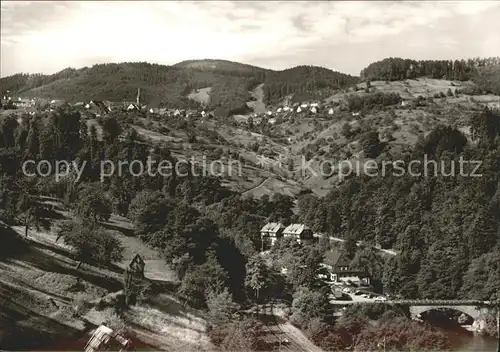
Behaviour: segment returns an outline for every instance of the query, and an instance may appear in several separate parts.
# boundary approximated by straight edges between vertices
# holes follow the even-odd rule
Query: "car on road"
[[[366,294],[362,294],[361,297],[364,298],[369,298],[369,295],[365,293]]]
[[[387,298],[384,296],[379,296],[374,299],[376,301],[387,301]]]
[[[358,290],[354,292],[354,295],[358,296],[363,294],[363,292],[362,292]]]
[[[343,301],[352,301],[352,300],[351,296],[347,294],[342,292],[342,293],[339,292],[335,294],[334,293],[333,298],[334,300]]]

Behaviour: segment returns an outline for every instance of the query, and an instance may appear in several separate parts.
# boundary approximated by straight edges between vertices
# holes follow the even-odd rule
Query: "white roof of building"
[[[285,228],[284,233],[287,234],[295,234],[299,235],[305,230],[309,229],[309,227],[303,224],[292,224]]]
[[[106,326],[102,325],[97,328],[85,347],[85,351],[88,352],[93,352],[99,350],[102,346],[103,344],[107,344],[111,338],[114,332],[109,328]]]
[[[272,222],[271,223],[267,223],[261,230],[261,232],[266,232],[275,233],[284,227],[285,226],[280,223]]]

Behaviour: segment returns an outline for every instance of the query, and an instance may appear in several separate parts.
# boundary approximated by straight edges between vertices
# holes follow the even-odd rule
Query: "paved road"
[[[388,249],[376,248],[377,249],[382,252],[393,256],[397,255],[398,253],[397,251]],[[345,239],[342,239],[337,237],[329,236],[329,239],[332,241],[341,242],[345,242]],[[360,241],[358,241],[356,246],[360,246],[364,244]]]

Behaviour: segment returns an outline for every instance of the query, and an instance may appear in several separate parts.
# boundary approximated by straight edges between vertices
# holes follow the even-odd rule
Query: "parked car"
[[[379,296],[375,298],[375,301],[386,301],[387,299],[387,298],[383,296]]]
[[[334,295],[334,299],[336,300],[343,301],[352,301],[352,300],[351,296],[347,294],[342,292],[343,293],[338,293]]]

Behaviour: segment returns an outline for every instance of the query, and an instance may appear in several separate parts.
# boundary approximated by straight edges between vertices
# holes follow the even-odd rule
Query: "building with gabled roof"
[[[330,279],[335,282],[348,281],[356,282],[360,284],[366,285],[370,285],[370,279],[368,273],[364,270],[360,270],[351,266],[351,260],[349,259],[345,250],[337,249],[333,249],[325,253],[323,262],[322,266],[326,268],[330,274]]]
[[[263,251],[273,246],[278,238],[281,238],[285,227],[282,223],[278,222],[270,222],[265,225],[261,230],[261,240],[262,246],[261,250]]]
[[[299,243],[312,243],[313,241],[313,232],[307,225],[301,224],[292,224],[288,226],[283,230],[283,237],[288,238],[293,238]]]

